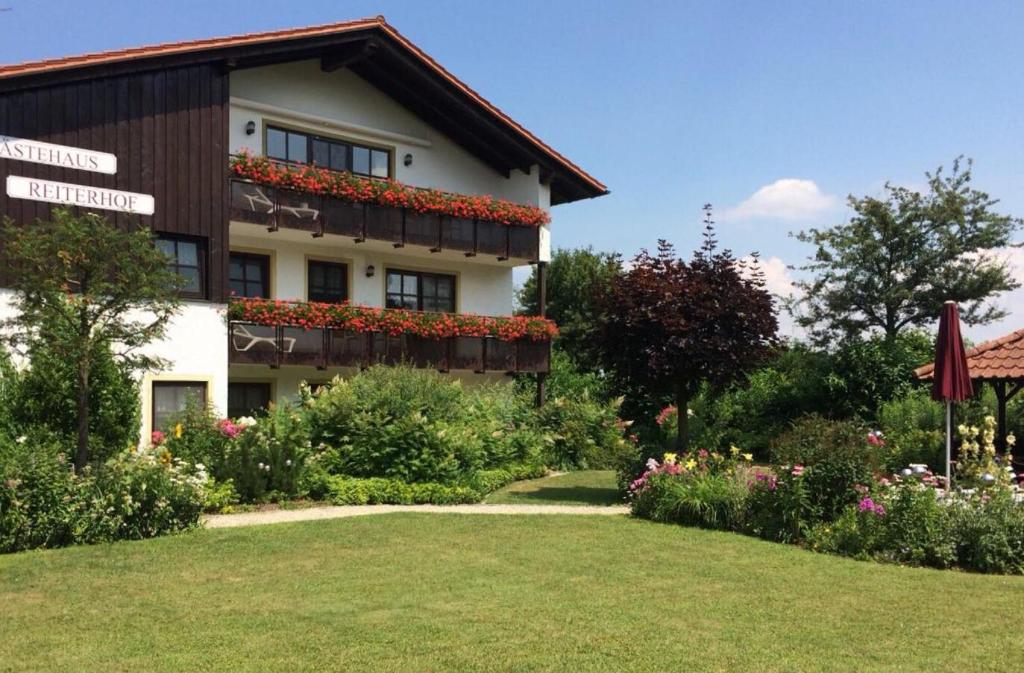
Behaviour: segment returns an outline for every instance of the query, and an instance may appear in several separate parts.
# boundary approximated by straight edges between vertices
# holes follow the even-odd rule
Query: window
[[[391,308],[400,308],[436,312],[455,312],[455,276],[410,271],[388,270],[386,276],[386,307]]]
[[[269,274],[270,260],[269,256],[265,255],[247,253],[231,252],[229,264],[229,290],[231,295],[237,297],[262,298],[269,298],[270,292]]]
[[[307,297],[309,301],[333,303],[341,303],[348,299],[348,271],[346,264],[312,260],[308,262],[307,279]]]
[[[183,278],[183,285],[180,292],[183,297],[198,298],[205,298],[205,242],[200,239],[194,239],[164,235],[159,235],[156,240],[156,247],[168,257],[168,265]]]
[[[228,417],[235,419],[244,416],[254,416],[267,409],[271,400],[271,384],[267,382],[230,382],[228,388]]]
[[[348,171],[362,175],[383,178],[390,177],[390,151],[341,141],[269,126],[266,133],[266,153],[268,157],[282,161],[301,163],[312,163],[319,167],[342,171]]]
[[[167,423],[185,410],[190,400],[197,404],[205,406],[207,402],[207,386],[206,382],[184,381],[155,381],[152,385],[152,430],[164,429]]]

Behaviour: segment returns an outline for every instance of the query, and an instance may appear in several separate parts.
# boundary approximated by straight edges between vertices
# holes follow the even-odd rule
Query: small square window
[[[236,297],[269,298],[270,276],[269,268],[270,264],[270,256],[247,253],[231,252],[229,262],[229,288],[231,295]]]
[[[260,414],[267,409],[271,401],[271,384],[267,382],[228,382],[228,417],[235,419],[244,416],[252,416]]]
[[[152,385],[152,430],[165,430],[168,424],[185,411],[190,403],[202,406],[207,405],[207,386],[206,382],[184,381],[155,381]]]
[[[182,297],[205,299],[205,240],[162,235],[155,240],[156,247],[168,257],[168,266],[182,278],[182,285],[179,290]]]
[[[308,281],[307,296],[309,301],[333,303],[341,303],[348,299],[347,285],[348,273],[346,264],[310,260],[308,264]]]

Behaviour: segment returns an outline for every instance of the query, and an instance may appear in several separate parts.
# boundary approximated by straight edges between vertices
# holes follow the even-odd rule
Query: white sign
[[[117,170],[117,157],[112,154],[0,135],[0,159],[10,159],[50,165],[66,168],[111,174],[115,174]]]
[[[17,176],[7,176],[6,192],[9,197],[78,206],[86,208],[104,209],[144,215],[153,215],[155,208],[154,196],[142,194]]]

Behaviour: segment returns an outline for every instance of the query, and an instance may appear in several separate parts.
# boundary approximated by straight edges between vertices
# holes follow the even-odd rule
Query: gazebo
[[[966,355],[969,375],[974,382],[987,383],[993,387],[997,400],[997,427],[996,446],[1001,451],[1005,451],[1007,430],[1006,423],[1006,407],[1009,400],[1024,388],[1024,328],[1002,337],[983,343],[967,351]],[[930,380],[934,372],[934,363],[915,369],[915,376],[921,380]],[[1015,459],[1020,460],[1020,454]]]

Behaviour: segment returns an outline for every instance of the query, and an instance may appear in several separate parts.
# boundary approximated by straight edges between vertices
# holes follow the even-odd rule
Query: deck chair
[[[258,187],[249,187],[242,190],[243,197],[248,200],[250,209],[255,212],[264,212],[268,214],[274,212],[274,202],[266,196],[262,189]],[[264,210],[256,206],[261,206],[266,209]]]
[[[245,325],[239,325],[237,324],[233,326],[232,335],[232,344],[235,350],[239,352],[245,352],[249,350],[258,343],[267,343],[277,350],[277,345],[275,337],[263,337],[252,334]],[[292,337],[283,338],[283,353],[291,353],[295,345],[296,339]],[[243,347],[239,345],[239,338],[249,340]]]

